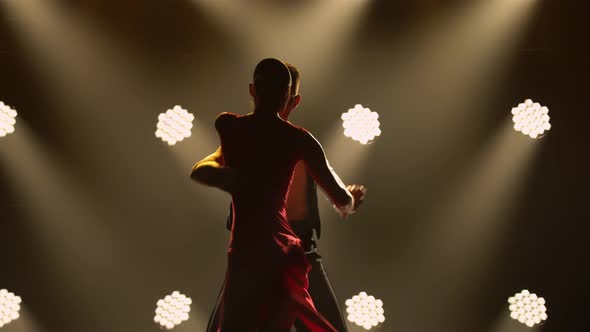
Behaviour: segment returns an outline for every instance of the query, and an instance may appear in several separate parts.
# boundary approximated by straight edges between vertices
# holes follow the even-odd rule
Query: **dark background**
[[[506,298],[525,288],[546,298],[549,318],[540,331],[582,331],[588,296],[587,203],[587,96],[589,69],[588,42],[590,7],[586,0],[368,1],[346,14],[343,9],[358,1],[209,1],[203,0],[81,1],[1,0],[0,5],[0,99],[19,111],[15,133],[0,140],[0,285],[23,297],[22,319],[2,328],[6,331],[156,331],[152,319],[156,300],[177,289],[193,298],[191,317],[178,331],[203,331],[223,277],[228,234],[224,227],[229,198],[221,192],[194,184],[187,178],[191,165],[218,145],[212,124],[219,111],[247,112],[251,109],[247,88],[254,65],[263,57],[278,57],[300,66],[303,101],[293,121],[310,129],[323,143],[329,158],[346,183],[364,183],[369,189],[366,203],[354,218],[340,223],[324,199],[320,198],[324,229],[321,253],[341,302],[363,290],[385,301],[386,321],[377,331],[491,331],[527,331],[526,327],[509,319]],[[339,115],[359,102],[379,113],[383,135],[364,148],[341,136]],[[544,137],[534,141],[510,129],[510,109],[528,97],[549,107],[553,129]],[[154,138],[157,115],[179,103],[196,116],[192,138],[170,147]]]

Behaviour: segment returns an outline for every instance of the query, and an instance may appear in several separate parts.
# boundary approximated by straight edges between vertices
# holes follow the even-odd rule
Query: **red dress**
[[[240,183],[232,193],[234,211],[224,292],[221,305],[220,332],[248,332],[271,328],[289,331],[295,318],[299,318],[312,332],[336,331],[316,310],[307,291],[308,284],[307,275],[309,268],[301,243],[289,225],[286,213],[286,199],[295,164],[303,157],[303,136],[308,133],[303,129],[274,117],[264,117],[254,114],[243,116],[224,112],[215,122],[220,136],[225,165],[238,170]]]

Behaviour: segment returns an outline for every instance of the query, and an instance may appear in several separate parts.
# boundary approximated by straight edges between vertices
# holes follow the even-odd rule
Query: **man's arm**
[[[225,167],[224,166],[224,157],[220,146],[216,151],[198,162],[194,165],[191,171],[190,176],[192,179],[204,185],[215,187],[225,191],[228,191],[235,177],[235,170]]]
[[[222,154],[221,146],[216,149],[216,151],[199,161],[194,165],[191,171],[191,177],[193,177],[193,174],[198,167],[206,163],[214,163],[211,165],[223,167],[224,163],[223,152]]]

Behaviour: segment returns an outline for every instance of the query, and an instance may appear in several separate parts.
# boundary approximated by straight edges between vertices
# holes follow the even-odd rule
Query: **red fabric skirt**
[[[307,290],[308,284],[307,274],[310,266],[301,247],[286,254],[269,258],[264,255],[245,254],[234,251],[228,252],[228,265],[226,273],[225,287],[220,310],[220,324],[218,332],[255,332],[266,329],[284,331],[289,331],[295,319],[299,319],[311,332],[337,332],[324,317],[319,314],[315,308]]]

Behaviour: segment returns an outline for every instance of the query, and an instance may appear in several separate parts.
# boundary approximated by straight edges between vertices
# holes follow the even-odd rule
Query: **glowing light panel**
[[[194,115],[185,110],[180,106],[177,105],[173,108],[168,110],[164,113],[159,114],[158,118],[157,129],[154,135],[170,145],[173,145],[182,140],[191,136],[191,130],[193,126]]]
[[[3,137],[14,132],[15,128],[17,112],[9,106],[0,101],[0,137]]]
[[[540,297],[533,293],[531,293],[527,290],[522,290],[521,292],[516,294],[508,299],[509,309],[511,312],[510,317],[530,327],[540,324],[548,318],[547,311],[544,298]]]
[[[160,327],[170,330],[179,325],[183,322],[188,320],[189,317],[190,307],[192,300],[175,290],[172,294],[168,295],[163,299],[158,300],[155,312],[154,322],[160,325]]]
[[[362,327],[367,330],[378,326],[385,321],[383,302],[373,296],[368,295],[365,291],[360,293],[345,301],[347,307],[346,311],[348,315],[347,318],[350,322],[354,323],[358,326]]]
[[[22,301],[20,297],[11,292],[9,292],[5,289],[0,289],[0,328],[9,323],[19,318],[20,305]]]
[[[377,112],[373,112],[369,109],[358,104],[353,108],[348,110],[348,112],[342,114],[343,126],[345,130],[344,135],[351,138],[356,141],[360,142],[362,144],[367,144],[373,141],[375,137],[380,136],[381,132],[379,127],[380,123],[378,120],[379,116]]]
[[[534,139],[539,138],[547,131],[551,129],[550,119],[548,113],[549,112],[548,107],[542,106],[538,103],[534,103],[531,99],[527,99],[525,102],[512,109],[514,129],[521,132],[525,135],[527,135]]]

